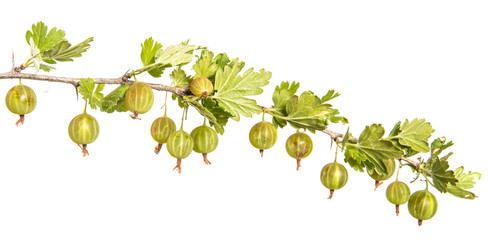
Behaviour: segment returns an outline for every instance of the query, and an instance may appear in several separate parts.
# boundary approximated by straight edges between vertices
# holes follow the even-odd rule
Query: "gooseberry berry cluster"
[[[320,181],[329,191],[329,200],[333,197],[335,191],[345,187],[349,174],[347,168],[337,161],[339,150],[344,153],[344,162],[358,172],[366,172],[375,182],[375,190],[397,172],[397,179],[386,188],[386,198],[394,205],[398,216],[400,205],[408,204],[409,213],[421,223],[435,216],[438,206],[436,198],[429,190],[429,185],[442,193],[449,193],[459,198],[473,199],[478,196],[467,190],[473,187],[475,177],[480,178],[481,174],[474,172],[465,173],[463,166],[449,171],[448,159],[452,153],[441,156],[442,152],[454,143],[443,138],[437,138],[429,143],[429,139],[434,131],[430,123],[418,118],[398,122],[387,137],[381,123],[367,126],[357,139],[348,131],[343,134],[329,130],[330,124],[348,124],[348,120],[332,107],[331,100],[340,95],[331,89],[322,98],[311,91],[304,91],[300,96],[296,94],[300,85],[296,82],[283,82],[275,88],[272,98],[274,106],[269,107],[259,106],[250,96],[261,94],[272,75],[263,69],[256,71],[252,68],[243,71],[245,63],[236,58],[231,61],[225,53],[215,54],[206,48],[190,45],[188,41],[162,49],[162,45],[151,38],[146,39],[142,45],[141,56],[143,67],[126,73],[122,77],[111,79],[76,79],[21,73],[27,68],[34,67],[36,71],[51,71],[56,61],[71,61],[86,51],[93,39],[89,38],[79,44],[71,46],[64,37],[64,31],[54,28],[49,31],[43,22],[32,25],[32,31],[27,31],[26,38],[32,50],[32,56],[23,64],[6,73],[0,73],[0,79],[19,79],[19,83],[7,92],[5,102],[11,112],[20,116],[16,126],[24,124],[25,116],[35,109],[37,101],[34,91],[22,83],[21,79],[43,80],[73,84],[86,103],[83,112],[72,119],[68,127],[69,138],[81,148],[83,157],[89,156],[86,145],[94,143],[99,134],[99,125],[96,119],[87,113],[87,107],[104,112],[131,112],[131,118],[140,120],[140,115],[149,112],[154,103],[154,89],[166,92],[163,115],[152,122],[149,132],[157,144],[153,152],[159,154],[165,143],[168,154],[177,159],[177,163],[173,170],[182,171],[181,162],[193,152],[201,153],[205,164],[211,165],[207,155],[216,149],[219,141],[218,134],[223,134],[228,119],[239,121],[241,116],[249,117],[255,114],[263,114],[263,119],[249,130],[249,142],[264,156],[264,151],[272,148],[278,140],[278,128],[289,126],[296,129],[296,133],[288,137],[285,146],[288,155],[297,161],[296,170],[300,169],[302,160],[310,156],[314,145],[309,134],[321,132],[329,135],[336,148],[334,161],[326,164],[320,171]],[[415,173],[414,180],[420,179],[426,182],[426,188],[411,194],[409,186],[398,180],[399,170],[406,165]],[[170,75],[171,85],[151,84],[138,81],[135,76],[145,72],[156,78],[162,77],[164,69],[174,68]],[[172,99],[177,101],[183,111],[180,128],[166,114],[168,93],[172,93]],[[190,133],[184,131],[183,124],[190,106],[202,115],[204,120],[202,125],[193,129]],[[102,92],[105,84],[119,84],[116,89],[104,96]],[[196,55],[197,59],[192,68],[194,75],[187,75],[183,67],[193,61]],[[418,156],[417,161],[409,158],[426,153],[426,157]],[[272,122],[264,121],[267,114],[272,117]]]

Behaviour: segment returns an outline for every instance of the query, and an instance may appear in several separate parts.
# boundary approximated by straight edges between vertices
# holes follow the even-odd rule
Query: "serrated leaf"
[[[373,170],[380,174],[385,174],[387,170],[385,165],[382,160],[387,159],[399,159],[403,156],[403,152],[392,144],[391,141],[381,139],[385,132],[384,128],[379,124],[374,124],[365,128],[358,139],[356,146],[359,152],[363,154],[367,159],[370,164],[368,170]],[[369,166],[366,164],[367,168]]]
[[[364,172],[364,168],[366,167],[368,163],[368,159],[365,155],[361,153],[355,144],[351,144],[346,146],[345,157],[344,161],[350,165],[355,170],[360,172]],[[369,165],[371,169],[374,166],[370,164]]]
[[[430,123],[425,121],[425,119],[418,119],[416,118],[410,122],[407,118],[401,126],[396,126],[395,135],[390,135],[389,139],[393,139],[397,140],[399,144],[416,152],[427,152],[430,150],[428,140],[434,131]]]
[[[340,94],[336,92],[332,89],[333,90],[329,90],[326,95],[325,95],[321,98],[321,102],[323,103],[331,100],[335,98],[340,96]]]
[[[475,181],[474,183],[475,176],[478,180],[481,178],[481,174],[476,172],[472,172],[464,173],[464,167],[458,167],[454,172],[455,178],[459,181],[454,185],[453,186],[450,182],[447,186],[447,192],[457,197],[463,198],[466,199],[475,199],[477,196],[472,192],[466,190],[466,189],[470,189],[474,187]]]
[[[41,59],[41,54],[39,49],[38,48],[35,44],[33,39],[32,38],[29,40],[29,44],[31,53],[31,60],[34,65],[35,70],[36,74],[41,68],[41,66],[40,62],[42,58]]]
[[[82,95],[82,99],[86,100],[91,108],[96,110],[98,108],[96,107],[101,107],[101,101],[104,95],[100,92],[104,89],[104,84],[98,84],[95,88],[95,84],[93,80],[94,79],[89,78],[85,79],[81,78],[83,79],[80,79],[80,83],[78,92]]]
[[[30,44],[31,39],[37,48],[38,48],[41,54],[46,50],[49,50],[63,40],[65,36],[65,32],[56,28],[51,28],[48,32],[48,27],[41,21],[36,24],[32,24],[32,31],[28,30],[26,33],[26,41]]]
[[[431,173],[431,177],[433,181],[434,187],[440,191],[442,193],[448,192],[447,191],[447,184],[456,185],[457,181],[458,181],[455,176],[453,171],[452,170],[448,170],[449,166],[448,162],[443,160],[439,160],[434,161],[432,165]]]
[[[247,98],[247,96],[258,95],[264,91],[260,88],[267,85],[271,76],[271,72],[268,72],[263,69],[259,70],[259,72],[254,72],[252,68],[248,69],[240,76],[238,76],[240,69],[242,68],[237,59],[233,61],[232,67],[226,66],[224,70],[220,69],[217,71],[215,79],[215,85],[216,93],[213,98],[217,101],[219,106],[223,107],[226,111],[231,113],[234,120],[239,121],[241,115],[248,117],[255,113],[258,113],[262,111],[261,107],[257,105],[255,100]]]
[[[291,97],[295,95],[300,85],[299,82],[297,82],[293,81],[290,85],[290,83],[286,81],[277,86],[276,87],[272,97],[272,100],[274,104],[273,108],[277,111],[281,112],[282,114],[286,114],[286,105],[288,101]]]
[[[431,164],[433,162],[438,159],[439,159],[439,155],[446,149],[454,145],[455,144],[451,141],[447,142],[448,141],[444,138],[438,138],[431,142],[431,156],[428,160],[427,162]],[[449,155],[453,153],[449,153],[448,155]]]
[[[194,45],[181,44],[179,45],[172,45],[163,50],[164,49],[159,49],[155,55],[155,63],[160,67],[169,67],[187,64],[193,60],[193,51],[198,48]]]
[[[231,61],[225,53],[219,53],[214,59],[215,62],[220,69],[224,70],[225,66],[227,66]]]
[[[311,91],[307,91],[302,93],[299,97],[295,95],[289,98],[285,108],[286,110],[286,117],[283,117],[291,126],[298,129],[302,128],[311,131],[319,130],[323,130],[326,128],[326,124],[325,120],[330,117],[333,110],[330,104],[323,104],[320,98],[315,95]]]
[[[101,99],[101,105],[100,110],[104,112],[111,113],[116,112],[114,111],[120,112],[124,112],[128,111],[125,104],[125,94],[128,89],[131,85],[125,84],[120,86],[119,86],[111,92]]]
[[[172,85],[176,87],[180,88],[188,86],[191,82],[192,81],[191,77],[186,75],[185,71],[180,68],[175,68],[170,75],[170,77],[172,80]]]
[[[194,69],[196,73],[194,77],[195,78],[201,77],[205,77],[209,79],[212,79],[216,72],[219,67],[214,58],[214,53],[206,49],[203,49],[199,58],[193,66],[193,70]]]
[[[144,66],[147,66],[155,63],[155,56],[157,52],[161,49],[162,49],[162,45],[158,42],[153,40],[151,36],[150,38],[146,39],[142,45],[141,43],[141,48],[142,46],[140,57],[142,62]],[[152,76],[157,78],[162,76],[163,70],[159,68],[155,68],[153,69],[148,71],[148,73]]]
[[[191,96],[184,96],[182,100],[187,104],[193,107],[203,116],[208,120],[211,125],[213,125],[217,133],[222,134],[223,134],[224,130],[222,125],[217,121],[217,119],[212,112],[197,101],[199,97]]]
[[[54,64],[58,61],[65,62],[69,61],[73,61],[73,58],[80,57],[83,52],[87,51],[90,46],[90,42],[93,42],[93,37],[91,37],[78,44],[72,47],[68,41],[64,40],[59,43],[49,50],[44,52],[42,56],[43,61],[50,64]]]

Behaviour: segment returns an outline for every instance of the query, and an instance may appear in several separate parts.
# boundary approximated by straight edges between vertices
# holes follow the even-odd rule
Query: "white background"
[[[183,161],[183,174],[174,173],[175,160],[164,151],[156,156],[153,151],[155,144],[148,131],[152,121],[162,115],[163,92],[155,92],[155,106],[138,121],[130,119],[127,113],[108,114],[89,110],[98,120],[101,128],[99,138],[88,147],[91,156],[83,158],[79,149],[69,138],[67,131],[69,121],[83,110],[83,102],[76,100],[74,88],[70,85],[24,80],[37,94],[38,105],[33,113],[27,115],[24,127],[15,127],[16,116],[0,103],[0,239],[290,239],[361,238],[392,239],[486,237],[486,232],[481,226],[487,211],[487,186],[484,177],[472,190],[481,197],[473,201],[459,199],[433,190],[439,202],[438,214],[419,228],[404,205],[398,218],[384,195],[387,183],[374,192],[372,179],[347,167],[350,174],[348,185],[335,193],[333,200],[327,200],[328,192],[320,183],[319,174],[323,165],[334,160],[329,138],[324,134],[313,134],[314,150],[303,162],[301,171],[295,171],[296,162],[285,153],[284,142],[295,131],[289,127],[279,130],[279,138],[275,146],[264,153],[264,158],[248,143],[248,131],[261,116],[229,123],[216,151],[210,154],[211,166],[204,165],[200,155],[193,153]],[[152,3],[138,0],[104,3],[100,1],[64,2],[34,1],[2,1],[0,18],[0,72],[10,71],[12,51],[18,66],[29,57],[29,49],[24,37],[31,24],[41,20],[49,26],[66,30],[66,39],[75,44],[90,36],[96,37],[91,49],[72,63],[60,63],[51,74],[76,77],[118,77],[128,70],[140,68],[140,44],[150,35],[165,46],[190,39],[193,44],[206,46],[215,52],[225,52],[246,62],[246,67],[263,68],[272,72],[273,77],[261,96],[255,98],[259,104],[271,106],[273,89],[282,81],[300,81],[300,91],[311,90],[321,96],[332,88],[343,94],[332,102],[351,121],[348,126],[332,125],[331,130],[344,132],[349,125],[356,138],[367,124],[382,123],[388,133],[395,122],[416,118],[426,118],[436,130],[432,138],[445,136],[455,143],[450,161],[452,170],[463,164],[467,170],[487,173],[486,154],[486,82],[488,75],[488,8],[485,1],[264,1],[159,1]],[[192,109],[184,128],[189,132],[204,120]],[[173,101],[168,114],[179,126],[181,111]],[[152,79],[147,73],[138,77],[141,81],[169,83],[168,70],[162,79]],[[18,82],[14,80],[0,80],[0,91],[3,95]],[[402,169],[400,179],[408,183],[414,177],[409,169]],[[425,183],[417,182],[411,185],[412,192],[423,188]]]

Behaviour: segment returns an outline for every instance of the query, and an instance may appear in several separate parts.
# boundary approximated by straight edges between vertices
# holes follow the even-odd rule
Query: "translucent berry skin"
[[[161,144],[162,144],[166,143],[171,133],[175,132],[176,130],[176,126],[173,120],[168,117],[164,116],[156,119],[153,122],[150,130],[152,138],[157,142]]]
[[[13,87],[7,92],[5,100],[7,108],[14,114],[23,115],[30,113],[35,109],[37,101],[36,96],[34,92],[30,87],[20,84]]]
[[[189,156],[191,153],[193,149],[193,145],[194,145],[191,135],[184,131],[180,129],[180,130],[176,131],[171,134],[170,135],[166,143],[167,149],[169,154],[175,158],[179,159],[183,159]]]
[[[311,138],[306,134],[305,133],[297,132],[289,137],[286,142],[286,149],[288,154],[293,158],[298,159],[302,159],[308,157],[312,151],[313,147],[313,143]]]
[[[367,173],[371,176],[370,177],[377,181],[383,181],[388,179],[394,174],[396,167],[396,163],[394,159],[389,159],[387,160],[382,160],[385,165],[386,165],[387,169],[387,174],[378,174],[376,171],[371,174]]]
[[[320,177],[322,184],[327,188],[331,190],[335,190],[340,189],[345,186],[348,180],[348,174],[347,170],[342,164],[334,162],[335,163],[330,163],[324,166],[321,172]]]
[[[190,83],[190,90],[192,94],[198,97],[201,97],[205,98],[212,93],[214,89],[213,86],[212,82],[208,79],[204,77],[199,77],[195,79]]]
[[[277,140],[278,135],[277,132],[276,128],[270,123],[265,121],[261,121],[261,122],[256,123],[251,129],[249,133],[249,139],[252,145],[256,148],[261,150],[265,150],[270,148],[273,147]]]
[[[203,125],[193,129],[193,130],[190,135],[192,136],[194,144],[193,148],[193,152],[194,151],[198,153],[208,153],[213,152],[216,148],[218,144],[218,136],[214,129],[211,128],[205,125]]]
[[[399,181],[395,181],[390,184],[386,190],[386,196],[389,202],[396,205],[402,205],[408,202],[408,201],[410,197],[410,190],[408,186],[408,185],[403,182]]]
[[[408,201],[408,208],[410,215],[419,220],[419,225],[421,225],[423,220],[427,220],[432,218],[436,213],[438,206],[437,200],[433,194],[426,190],[422,190],[416,192],[411,195]]]
[[[154,99],[154,95],[152,89],[146,83],[140,82],[136,82],[130,86],[125,95],[125,103],[128,110],[134,113],[142,114],[148,112],[151,108],[153,104]]]
[[[86,113],[82,113],[74,117],[71,121],[68,128],[68,132],[70,137],[72,141],[78,144],[85,145],[94,142],[97,138],[99,134],[99,126],[97,120],[92,116]]]

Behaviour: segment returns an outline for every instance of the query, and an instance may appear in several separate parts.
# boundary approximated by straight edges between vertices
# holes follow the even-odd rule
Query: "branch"
[[[19,67],[12,67],[11,71],[3,73],[0,73],[0,79],[16,79],[16,78],[33,80],[54,82],[70,84],[78,88],[81,78],[63,77],[54,76],[37,74],[23,73],[20,71],[24,68],[21,66]],[[173,93],[181,97],[191,94],[188,86],[183,88],[179,88],[165,85],[161,84],[147,83],[151,88],[160,91],[165,91]],[[126,84],[133,84],[134,81],[129,80],[131,76],[128,72],[120,77],[116,78],[92,78],[96,84],[117,84],[121,85]]]

